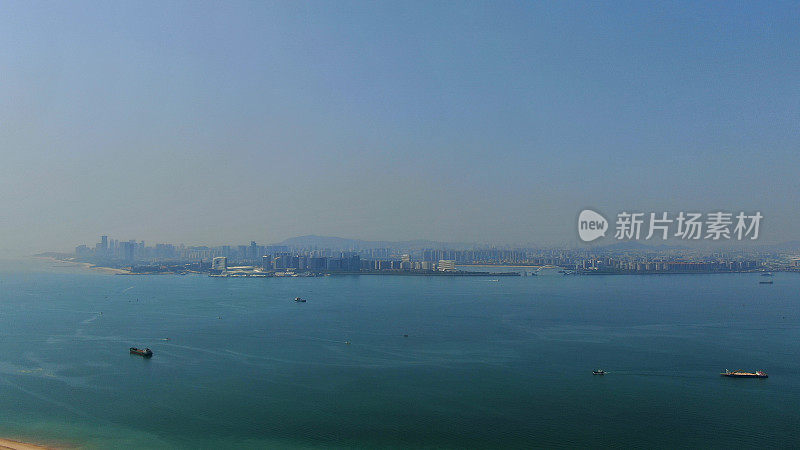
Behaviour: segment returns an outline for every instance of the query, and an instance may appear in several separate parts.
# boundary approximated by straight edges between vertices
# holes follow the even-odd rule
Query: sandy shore
[[[89,263],[76,263],[82,265],[88,269],[90,269],[109,273],[116,274],[128,274],[132,273],[129,270],[113,268],[103,267],[99,266],[95,266]]]
[[[0,438],[0,449],[25,450],[49,449],[53,448],[34,444],[26,443],[21,442],[13,440]]]
[[[58,259],[53,257],[45,256],[36,256],[36,258],[40,258],[55,262],[61,263],[66,265],[75,266],[81,266],[88,269],[99,271],[112,274],[128,274],[132,273],[129,270],[96,266],[89,263],[72,261]]]

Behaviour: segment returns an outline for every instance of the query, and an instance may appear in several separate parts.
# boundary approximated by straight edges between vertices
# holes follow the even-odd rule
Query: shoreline
[[[562,268],[558,266],[544,265],[520,265],[498,264],[456,264],[456,266],[471,267],[486,267],[509,268],[525,268],[529,269],[550,268]]]
[[[480,267],[487,268],[526,269],[536,273],[540,269],[553,269],[572,270],[571,275],[675,275],[697,274],[754,273],[763,272],[757,269],[722,271],[596,271],[567,269],[559,266],[546,265],[542,266],[530,265],[488,264],[458,264],[457,267],[472,268]],[[504,276],[523,275],[518,272],[473,272],[469,271],[453,272],[379,271],[362,271],[358,272],[326,272],[325,275],[381,275],[424,276]],[[100,266],[85,262],[61,259],[51,256],[44,256],[36,255],[31,257],[52,261],[75,267],[80,266],[85,269],[92,270],[108,274],[121,275],[185,275],[185,273],[171,272],[133,272],[128,269],[124,269]],[[772,272],[798,272],[791,270],[771,269]]]
[[[112,268],[94,265],[90,263],[76,261],[64,260],[60,259],[50,256],[33,256],[34,258],[38,258],[60,263],[69,265],[75,267],[80,266],[85,269],[94,270],[111,274],[132,274],[132,272],[128,270],[124,269]]]
[[[51,450],[55,448],[41,445],[4,438],[0,438],[0,449],[23,450]]]

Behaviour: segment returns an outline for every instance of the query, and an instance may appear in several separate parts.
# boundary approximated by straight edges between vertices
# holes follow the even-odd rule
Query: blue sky
[[[154,242],[273,242],[304,233],[387,240],[419,238],[502,243],[575,243],[575,214],[586,205],[603,211],[758,210],[764,214],[764,241],[799,239],[800,95],[800,2],[324,2],[3,2],[0,36],[0,251],[21,252],[70,248],[105,234]]]

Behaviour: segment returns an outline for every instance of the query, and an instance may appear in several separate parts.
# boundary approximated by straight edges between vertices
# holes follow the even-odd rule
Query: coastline
[[[42,449],[46,450],[50,449],[54,449],[54,447],[49,447],[36,444],[28,443],[4,438],[0,438],[0,449],[23,450],[40,450]]]
[[[546,268],[550,267],[551,268],[557,268],[557,266],[541,265],[523,265],[501,264],[458,264],[455,266],[474,267],[486,267],[509,268],[522,268],[529,269],[534,268],[532,269]]]
[[[75,261],[64,260],[60,259],[50,256],[34,256],[34,258],[39,258],[72,266],[79,266],[85,269],[95,270],[101,272],[112,274],[129,274],[133,273],[130,270],[97,266],[90,263],[81,262]]]

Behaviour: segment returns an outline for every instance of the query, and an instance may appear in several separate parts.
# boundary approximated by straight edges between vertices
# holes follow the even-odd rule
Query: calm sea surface
[[[773,285],[759,285],[757,274],[565,277],[549,276],[508,278],[351,276],[311,278],[221,279],[202,276],[110,276],[47,261],[0,262],[0,436],[97,448],[248,448],[413,447],[458,448],[615,446],[800,447],[800,275],[777,273]],[[769,379],[729,379],[718,376],[723,369],[767,370]],[[129,346],[150,347],[156,354],[150,361],[128,354]],[[596,367],[611,372],[603,377],[590,374]],[[309,299],[304,305],[291,301],[297,295]]]

